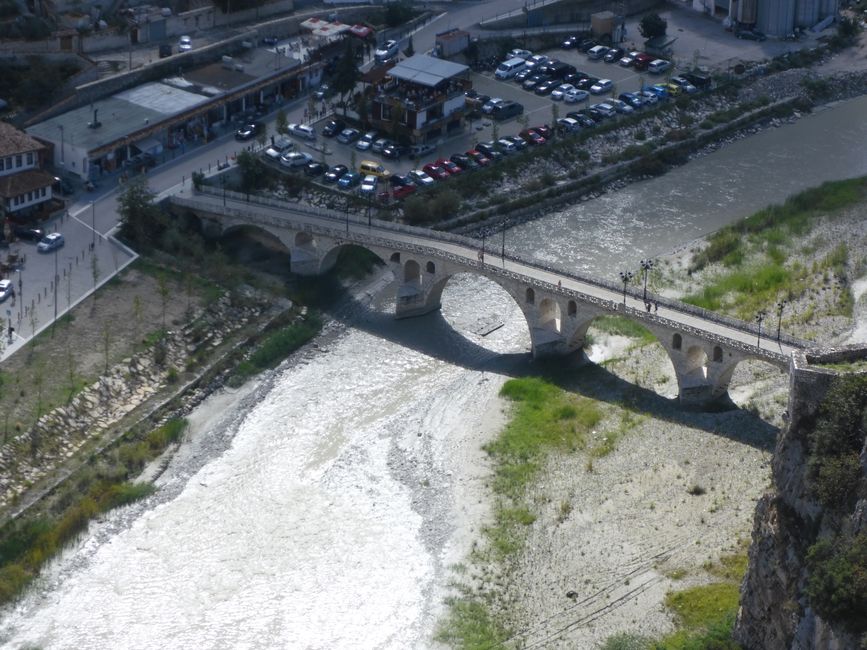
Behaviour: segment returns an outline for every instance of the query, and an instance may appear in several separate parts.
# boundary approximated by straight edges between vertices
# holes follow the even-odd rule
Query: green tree
[[[237,157],[237,162],[240,173],[240,190],[248,194],[253,191],[264,185],[268,175],[267,170],[261,160],[255,155],[247,151],[241,151]]]
[[[281,107],[277,112],[275,120],[275,127],[278,134],[284,135],[288,133],[288,123],[287,116],[284,110]]]
[[[654,12],[643,17],[639,24],[639,33],[647,40],[657,37],[664,36],[667,30],[667,21]]]
[[[157,240],[164,223],[163,215],[154,202],[155,195],[149,188],[145,177],[141,176],[131,180],[118,199],[118,211],[120,218],[120,236],[141,249],[147,250],[151,248]]]
[[[347,93],[351,93],[354,89],[360,78],[360,74],[355,61],[354,47],[352,39],[347,39],[343,55],[339,59],[333,76],[331,82],[333,89],[340,94],[342,104]],[[344,116],[346,113],[346,107],[344,102]]]

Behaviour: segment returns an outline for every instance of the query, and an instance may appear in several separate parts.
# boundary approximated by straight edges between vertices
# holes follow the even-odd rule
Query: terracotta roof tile
[[[0,176],[0,197],[7,198],[11,198],[44,187],[50,187],[55,181],[54,176],[46,171],[40,170],[28,170],[18,173],[5,176]]]
[[[31,136],[9,124],[4,122],[0,122],[0,157],[36,151],[44,148],[44,145]]]

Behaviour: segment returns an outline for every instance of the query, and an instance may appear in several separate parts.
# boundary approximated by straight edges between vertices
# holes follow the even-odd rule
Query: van
[[[513,78],[515,75],[526,67],[526,60],[522,58],[516,57],[500,64],[495,71],[495,77],[498,79],[504,80]]]
[[[670,62],[665,60],[659,59],[655,59],[649,63],[647,68],[648,72],[656,74],[660,74],[666,71],[670,66]]]
[[[600,45],[596,45],[588,50],[587,53],[588,58],[595,60],[599,60],[602,59],[609,49],[608,47]]]
[[[420,143],[411,146],[409,150],[409,157],[414,159],[423,157],[433,153],[436,149],[434,145],[424,143]]]
[[[362,176],[368,176],[370,175],[384,178],[390,176],[391,172],[385,168],[382,164],[374,161],[364,160],[360,162],[359,171]]]

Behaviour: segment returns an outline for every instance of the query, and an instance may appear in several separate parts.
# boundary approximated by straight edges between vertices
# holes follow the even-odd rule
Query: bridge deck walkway
[[[391,241],[398,249],[403,245],[431,248],[463,260],[470,267],[495,275],[502,270],[521,275],[552,286],[554,293],[562,286],[563,292],[573,291],[621,306],[624,304],[623,291],[591,283],[572,275],[566,270],[556,271],[515,259],[507,254],[503,260],[498,251],[486,251],[483,265],[479,263],[480,241],[462,237],[467,243],[449,241],[394,229],[394,224],[373,219],[371,226],[356,217],[349,219],[335,212],[315,214],[301,207],[296,208],[289,203],[280,207],[248,202],[242,199],[211,194],[195,193],[186,187],[174,194],[184,202],[192,202],[219,214],[227,209],[251,215],[258,214],[297,225],[308,224],[313,227],[330,230],[335,237],[364,244],[366,238],[373,236]],[[629,293],[626,298],[624,312],[638,320],[647,319],[668,321],[671,325],[699,330],[737,343],[740,348],[754,351],[761,357],[781,363],[787,361],[793,351],[802,347],[762,334],[760,342],[756,332],[744,322],[744,329],[672,307],[671,300],[659,305],[659,313],[647,314],[642,296]]]

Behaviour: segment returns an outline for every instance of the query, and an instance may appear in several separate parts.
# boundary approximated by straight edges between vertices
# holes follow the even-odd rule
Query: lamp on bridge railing
[[[765,311],[759,311],[756,315],[755,319],[758,325],[757,347],[760,347],[760,343],[762,331],[762,324],[767,314]]]
[[[630,271],[623,271],[619,273],[621,279],[623,283],[623,301],[624,307],[626,304],[626,296],[627,286],[634,276],[634,274]]]
[[[781,338],[781,329],[782,317],[783,311],[787,303],[784,299],[777,303],[778,315],[778,323],[776,339],[779,342]]]
[[[647,283],[649,271],[653,268],[654,264],[653,260],[647,259],[649,260],[641,260],[640,264],[643,274],[643,300],[646,304],[647,300]]]

